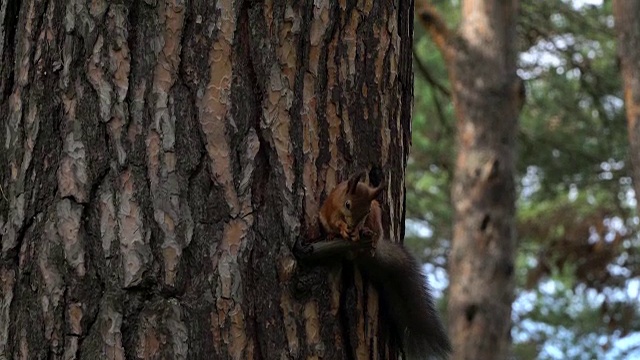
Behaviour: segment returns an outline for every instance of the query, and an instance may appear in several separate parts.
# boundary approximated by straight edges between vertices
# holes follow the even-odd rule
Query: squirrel
[[[400,244],[382,239],[382,213],[380,205],[376,199],[382,191],[382,183],[375,188],[361,181],[365,176],[365,171],[360,171],[335,187],[321,206],[319,218],[322,227],[328,237],[339,236],[348,241],[360,241],[361,236],[371,240],[370,253],[358,252],[353,256],[353,260],[376,288],[392,324],[392,334],[399,339],[409,359],[446,358],[451,351],[451,344],[437,313],[427,282],[416,259]]]
[[[361,232],[372,240],[372,250],[376,248],[377,242],[382,233],[381,212],[380,205],[376,199],[383,189],[382,184],[374,188],[360,181],[365,176],[365,172],[361,171],[335,187],[322,205],[319,216],[321,226],[330,239],[339,234],[342,238],[354,241],[359,241]]]

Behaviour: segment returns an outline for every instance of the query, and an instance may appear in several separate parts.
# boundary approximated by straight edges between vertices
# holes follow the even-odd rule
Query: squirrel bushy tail
[[[400,244],[393,243],[382,239],[378,242],[374,257],[361,257],[356,259],[361,269],[378,290],[381,300],[386,304],[389,320],[394,329],[394,333],[401,337],[404,350],[408,359],[431,359],[438,358],[445,359],[451,351],[450,341],[436,311],[427,281],[414,257]]]
[[[353,244],[361,242],[360,235],[365,234],[371,241],[369,250],[352,257],[364,274],[378,290],[382,307],[387,315],[392,336],[401,343],[407,358],[412,360],[440,358],[446,358],[451,349],[451,345],[436,311],[426,280],[416,260],[402,245],[382,239],[382,210],[376,198],[384,189],[380,180],[376,188],[361,181],[366,175],[366,171],[360,171],[336,186],[324,202],[319,213],[320,223],[327,236],[339,236]]]

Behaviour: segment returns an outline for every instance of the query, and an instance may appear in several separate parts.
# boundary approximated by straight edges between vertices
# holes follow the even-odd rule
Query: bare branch
[[[372,248],[373,243],[371,238],[361,238],[360,241],[350,241],[342,239],[323,240],[311,243],[306,245],[299,242],[294,246],[294,253],[297,258],[306,262],[312,262],[326,259],[351,258],[355,257],[355,252],[368,251]]]
[[[445,95],[450,98],[451,94],[450,90],[445,87],[444,85],[439,82],[433,77],[428,69],[421,60],[418,56],[417,52],[413,47],[413,55],[416,66],[421,75],[425,78],[426,81],[436,89]]]
[[[417,1],[416,8],[417,15],[421,23],[443,55],[447,60],[453,56],[452,35],[450,31],[442,17],[435,8],[435,7],[425,0],[421,1]]]

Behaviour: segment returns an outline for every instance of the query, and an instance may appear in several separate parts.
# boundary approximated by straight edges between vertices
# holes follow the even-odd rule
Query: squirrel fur
[[[335,187],[322,205],[319,218],[322,226],[324,230],[330,237],[339,235],[346,239],[358,242],[361,229],[367,229],[376,232],[378,236],[374,236],[374,243],[382,232],[382,225],[380,221],[376,224],[371,222],[376,221],[376,216],[369,216],[369,212],[375,212],[381,218],[379,203],[375,200],[382,191],[382,184],[375,189],[360,181],[365,174],[364,172],[360,172]]]
[[[360,171],[335,187],[322,205],[319,216],[322,227],[329,237],[339,236],[350,241],[360,241],[360,235],[371,240],[371,253],[359,252],[353,259],[363,272],[376,288],[392,324],[392,334],[401,340],[406,356],[410,359],[419,359],[446,358],[451,351],[451,344],[437,313],[425,278],[417,261],[401,244],[382,239],[382,213],[380,205],[376,199],[382,191],[382,184],[375,188],[361,181],[366,176],[365,171]]]

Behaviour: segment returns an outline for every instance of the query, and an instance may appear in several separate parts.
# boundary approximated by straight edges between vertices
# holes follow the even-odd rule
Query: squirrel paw
[[[377,236],[376,232],[367,227],[363,227],[360,231],[360,235],[364,237],[369,246],[369,252],[371,257],[374,257],[376,252],[376,248],[377,242],[375,241]]]
[[[360,234],[365,237],[370,238],[372,238],[375,234],[376,233],[372,230],[366,227],[364,227],[360,230]]]

